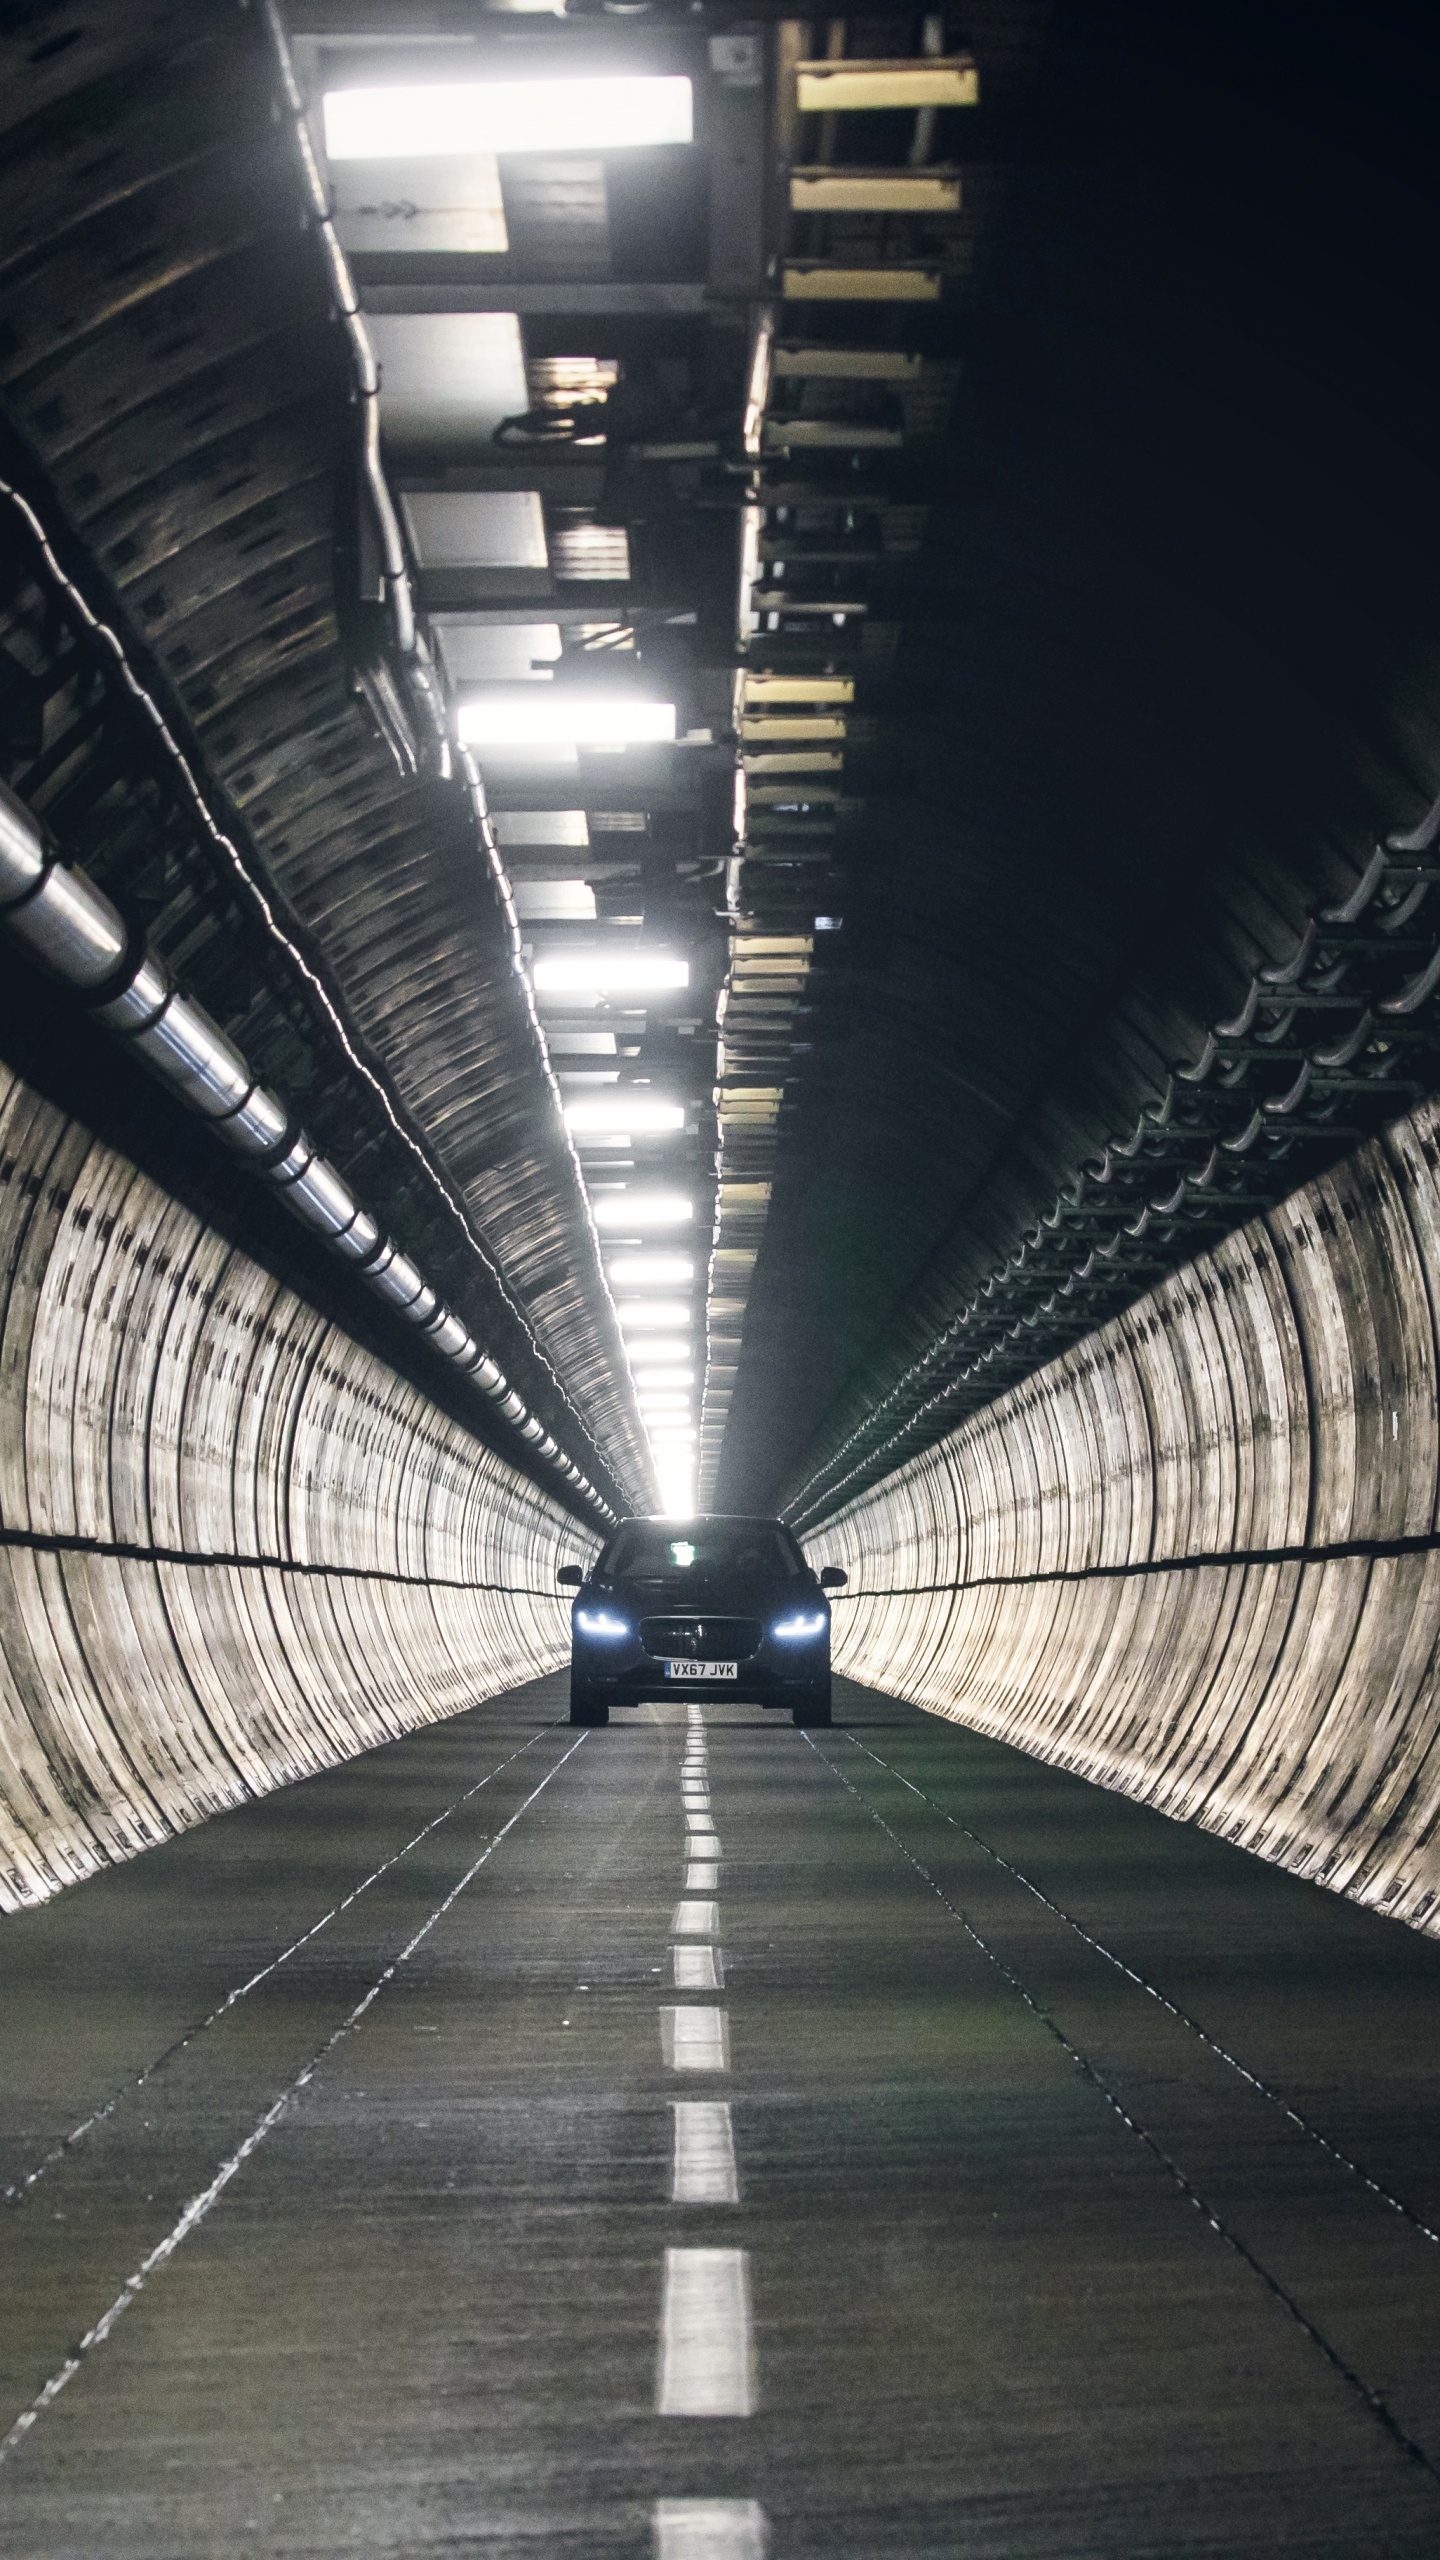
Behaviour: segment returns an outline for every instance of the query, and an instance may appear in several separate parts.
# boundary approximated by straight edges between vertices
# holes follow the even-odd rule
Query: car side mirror
[[[826,1566],[821,1571],[819,1577],[821,1588],[826,1590],[844,1588],[848,1582],[848,1576],[845,1571],[835,1566]]]
[[[558,1568],[556,1579],[559,1586],[571,1588],[580,1588],[584,1581],[583,1571],[578,1565],[568,1564]]]

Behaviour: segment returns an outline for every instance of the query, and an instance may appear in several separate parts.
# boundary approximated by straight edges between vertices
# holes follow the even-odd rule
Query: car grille
[[[750,1657],[758,1650],[762,1635],[761,1623],[752,1619],[699,1615],[683,1617],[658,1617],[641,1620],[640,1637],[646,1653],[654,1657],[736,1661]]]

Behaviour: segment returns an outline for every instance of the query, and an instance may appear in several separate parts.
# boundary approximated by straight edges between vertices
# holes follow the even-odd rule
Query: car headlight
[[[624,1618],[601,1609],[575,1609],[574,1624],[584,1634],[613,1640],[630,1636],[631,1626]]]
[[[774,1623],[771,1633],[778,1639],[785,1641],[799,1641],[816,1638],[825,1632],[828,1622],[828,1612],[819,1611],[810,1613],[800,1613]]]

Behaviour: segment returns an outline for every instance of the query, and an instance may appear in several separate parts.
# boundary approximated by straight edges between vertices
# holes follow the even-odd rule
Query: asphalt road
[[[1440,1949],[1206,1837],[891,1701],[841,1685],[834,1731],[807,1736],[760,1710],[658,1705],[577,1737],[551,1681],[501,1699],[207,1827],[0,1927],[1,2553],[43,2555],[437,2553],[517,2560],[910,2560],[960,2555],[1426,2554],[1440,2551]]]

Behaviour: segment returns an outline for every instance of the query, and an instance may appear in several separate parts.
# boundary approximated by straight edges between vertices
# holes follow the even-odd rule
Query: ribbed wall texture
[[[24,1904],[221,1810],[554,1667],[565,1656],[569,1625],[554,1584],[558,1542],[578,1556],[592,1543],[560,1507],[108,1146],[0,1068],[0,1908]]]
[[[835,1610],[837,1667],[1204,1826],[1317,1880],[1440,1934],[1440,1582],[1437,1324],[1440,1320],[1440,1107],[1432,1103],[1207,1256],[831,1520],[808,1544],[813,1557],[849,1567],[853,1589]]]

